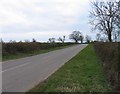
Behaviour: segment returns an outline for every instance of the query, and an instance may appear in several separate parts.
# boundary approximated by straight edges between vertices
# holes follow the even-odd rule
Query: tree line
[[[69,39],[75,42],[75,43],[79,43],[79,40],[82,44],[84,40],[84,43],[86,40],[86,43],[90,43],[92,41],[90,36],[88,35],[87,34],[84,38],[84,35],[79,31],[74,31],[69,35]],[[46,42],[51,43],[56,43],[56,41],[63,43],[65,42],[66,38],[66,36],[61,36],[63,37],[60,37],[57,39],[53,37],[48,39],[48,41]],[[37,41],[34,37],[31,41],[29,40],[24,40],[24,42],[28,43],[31,42],[37,42]],[[14,40],[10,40],[9,43],[16,43],[16,41]],[[4,43],[4,42],[1,38],[1,42]],[[19,41],[20,43],[23,42],[23,41]]]
[[[84,40],[85,41],[87,42],[85,43],[90,43],[92,41],[90,36],[88,35],[87,34],[84,38],[84,35],[79,31],[74,31],[69,35],[69,39],[75,42],[75,43],[79,43],[79,40],[82,44]],[[60,37],[57,39],[53,38],[49,38],[48,41],[50,43],[55,43],[56,40],[62,43],[64,43],[66,39],[66,36],[62,36],[64,37]]]

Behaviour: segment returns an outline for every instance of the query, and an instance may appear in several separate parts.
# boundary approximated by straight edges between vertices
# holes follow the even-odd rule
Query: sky
[[[14,40],[18,41],[23,40],[21,41],[28,40],[32,41],[32,38],[35,38],[37,41],[44,42],[48,41],[49,38],[53,37],[57,39],[65,35],[66,37],[66,41],[70,41],[69,39],[69,35],[74,31],[76,30],[81,32],[84,36],[89,35],[93,38],[91,39],[95,39],[95,33],[91,31],[91,28],[89,22],[90,1],[88,0],[0,0],[0,30],[2,35],[2,39],[5,41]]]

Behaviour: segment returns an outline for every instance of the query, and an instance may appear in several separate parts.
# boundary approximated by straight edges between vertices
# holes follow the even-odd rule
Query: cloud
[[[37,37],[38,32],[43,32],[51,34],[50,32],[59,32],[58,33],[54,33],[54,36],[58,35],[59,33],[63,33],[63,36],[65,31],[70,32],[71,32],[74,30],[79,29],[84,32],[88,32],[88,24],[87,26],[89,7],[89,0],[0,0],[0,26],[2,29],[2,33],[7,36],[6,38],[11,39],[10,35],[9,37],[8,35],[11,34],[17,34],[21,33],[21,37],[22,35],[25,36],[21,38],[29,37],[26,35],[29,33],[35,33],[34,35]],[[40,36],[42,36],[41,34]]]
[[[84,6],[84,5],[87,0],[85,0],[83,3],[83,0],[51,0],[49,3],[49,0],[44,0],[46,1],[40,0],[1,0],[0,3],[1,8],[0,13],[2,16],[2,20],[4,20],[0,22],[3,22],[1,23],[7,25],[11,24],[20,23],[22,22],[22,24],[35,24],[36,20],[38,21],[39,20],[44,23],[45,22],[51,20],[49,21],[54,22],[56,20],[60,21],[59,18],[63,18],[62,19],[61,21],[70,22],[74,22],[76,14],[77,14],[78,10],[80,11],[84,11],[86,8],[80,6]],[[44,19],[45,18],[47,19]]]

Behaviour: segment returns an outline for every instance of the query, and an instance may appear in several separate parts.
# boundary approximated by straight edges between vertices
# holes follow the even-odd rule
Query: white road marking
[[[18,68],[24,66],[28,64],[29,64],[31,63],[27,63],[23,64],[10,68],[3,71],[2,72],[2,73],[8,71]]]

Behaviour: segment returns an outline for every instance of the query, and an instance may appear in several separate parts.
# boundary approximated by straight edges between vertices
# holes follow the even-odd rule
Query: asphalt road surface
[[[57,70],[68,61],[77,54],[84,48],[88,45],[83,44],[82,45],[78,45],[62,49],[38,55],[33,56],[20,59],[12,60],[4,62],[3,61],[2,68],[2,91],[5,92],[25,92],[29,90],[39,83],[40,82],[44,80]]]

